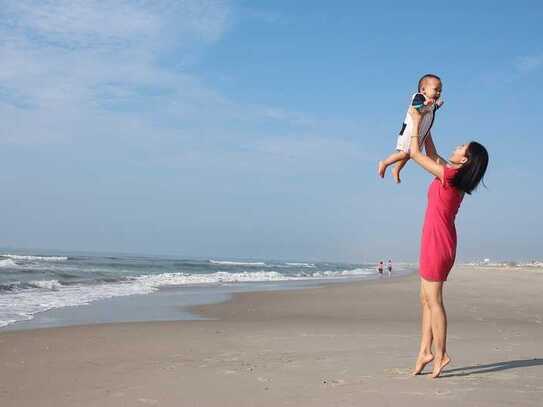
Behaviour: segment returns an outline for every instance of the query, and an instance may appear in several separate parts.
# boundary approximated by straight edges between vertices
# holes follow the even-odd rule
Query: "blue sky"
[[[493,2],[416,5],[406,2],[382,2],[368,6],[364,2],[274,1],[0,1],[0,148],[2,195],[0,245],[5,247],[122,252],[221,258],[261,258],[372,261],[385,257],[416,261],[429,177],[411,162],[405,169],[401,186],[376,177],[376,162],[391,151],[410,96],[420,75],[432,71],[443,77],[445,104],[432,131],[440,153],[447,156],[457,144],[474,139],[486,145],[492,157],[486,180],[488,187],[465,199],[457,221],[460,261],[484,258],[529,260],[542,257],[543,225],[540,171],[543,73],[543,5],[535,1],[497,5]]]

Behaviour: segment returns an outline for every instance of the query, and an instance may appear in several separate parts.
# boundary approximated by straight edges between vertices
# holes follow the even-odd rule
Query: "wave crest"
[[[36,288],[46,289],[50,290],[57,291],[62,287],[62,283],[61,285],[58,280],[35,280],[28,282],[29,287],[30,286]]]
[[[266,266],[266,263],[262,262],[245,262],[229,261],[209,260],[209,263],[217,265],[236,266]]]
[[[8,258],[6,259],[0,259],[0,268],[17,268],[18,266],[12,259]]]
[[[68,260],[68,256],[40,256],[24,255],[6,254],[2,254],[1,257],[4,257],[8,259],[18,260],[31,261],[37,261],[35,260],[44,261],[64,261]]]

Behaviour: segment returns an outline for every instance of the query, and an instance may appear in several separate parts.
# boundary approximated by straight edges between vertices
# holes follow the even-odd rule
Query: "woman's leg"
[[[431,351],[432,343],[433,340],[430,309],[423,290],[422,279],[421,280],[420,296],[421,310],[421,339],[420,348],[413,374],[415,375],[420,374],[426,365],[432,361],[434,357]]]
[[[426,300],[430,309],[432,333],[435,349],[435,356],[432,377],[435,378],[439,376],[442,370],[450,361],[446,351],[447,319],[442,297],[443,282],[434,282],[423,280],[422,285]]]

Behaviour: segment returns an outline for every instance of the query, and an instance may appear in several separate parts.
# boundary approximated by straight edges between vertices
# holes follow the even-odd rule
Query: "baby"
[[[437,76],[433,74],[426,74],[419,80],[418,87],[418,93],[414,94],[412,98],[411,105],[421,112],[422,116],[419,131],[419,144],[423,146],[429,134],[434,121],[436,111],[443,103],[440,97],[442,89],[441,79]],[[412,121],[410,115],[407,114],[399,134],[397,141],[396,151],[384,160],[379,162],[378,171],[381,178],[384,177],[387,167],[392,164],[397,163],[391,172],[397,184],[401,182],[400,177],[400,171],[409,159],[409,152],[410,138],[412,131]]]

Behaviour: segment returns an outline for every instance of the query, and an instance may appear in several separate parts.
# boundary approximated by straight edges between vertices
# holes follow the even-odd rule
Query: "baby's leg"
[[[409,159],[409,155],[408,157],[407,153],[405,158],[397,162],[395,166],[392,171],[393,178],[395,179],[396,183],[401,183],[400,176],[400,172],[404,166],[405,166]]]
[[[394,163],[404,160],[409,157],[407,153],[403,151],[396,151],[389,156],[385,160],[379,161],[378,168],[378,173],[381,178],[384,178],[385,173],[388,166]]]

